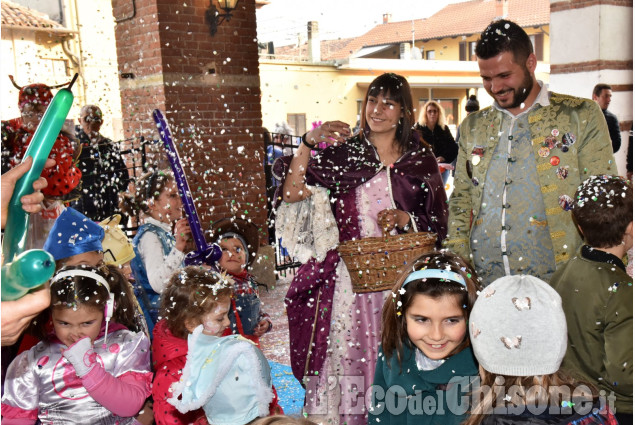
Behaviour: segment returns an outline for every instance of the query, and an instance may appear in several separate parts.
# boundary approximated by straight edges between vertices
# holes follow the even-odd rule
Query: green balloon
[[[18,299],[25,295],[28,291],[41,285],[48,281],[53,276],[55,269],[55,260],[51,254],[42,250],[28,250],[17,256],[12,262],[2,266],[1,275],[1,297],[2,301],[9,301]]]

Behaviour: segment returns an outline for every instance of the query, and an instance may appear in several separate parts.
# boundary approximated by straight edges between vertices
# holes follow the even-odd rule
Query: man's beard
[[[522,85],[517,89],[513,89],[513,94],[512,103],[508,105],[499,105],[507,109],[513,109],[518,108],[522,105],[529,95],[533,87],[533,79],[529,71],[525,67],[524,72],[524,77]]]

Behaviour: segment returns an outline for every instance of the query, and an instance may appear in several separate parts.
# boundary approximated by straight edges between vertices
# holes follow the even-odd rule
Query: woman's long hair
[[[368,88],[365,98],[363,102],[360,123],[360,128],[364,130],[364,134],[368,134],[370,130],[365,114],[367,104],[369,96],[374,96],[383,95],[392,99],[400,105],[403,115],[397,126],[395,136],[398,142],[401,153],[406,152],[411,145],[412,141],[412,129],[414,122],[413,102],[409,84],[403,76],[392,73],[384,73],[371,82]]]
[[[439,103],[433,100],[428,100],[430,101],[426,102],[420,113],[419,118],[419,124],[423,127],[427,126],[428,122],[427,113],[428,106],[433,106],[437,109],[438,113],[438,119],[436,124],[442,129],[445,129],[446,125],[446,121],[445,112]]]

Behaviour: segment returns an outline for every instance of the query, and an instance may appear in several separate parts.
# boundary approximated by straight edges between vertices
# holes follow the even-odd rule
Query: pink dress
[[[381,316],[384,301],[389,291],[355,294],[352,290],[350,277],[343,260],[337,265],[338,277],[336,281],[327,357],[318,377],[311,379],[307,382],[307,402],[305,408],[311,420],[324,423],[339,424],[367,424],[367,415],[364,398],[366,390],[373,384],[378,348],[381,338]],[[355,188],[355,199],[361,235],[367,237],[381,236],[381,230],[377,222],[377,214],[384,209],[395,208],[389,189],[388,175],[385,168],[367,182]]]

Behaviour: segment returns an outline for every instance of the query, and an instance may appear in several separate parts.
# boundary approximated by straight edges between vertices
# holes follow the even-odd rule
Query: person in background
[[[47,180],[47,187],[41,190],[45,197],[42,210],[38,213],[31,216],[29,225],[30,229],[26,243],[27,249],[40,249],[44,242],[53,223],[63,209],[63,203],[77,199],[80,195],[82,173],[75,163],[75,149],[73,143],[74,136],[71,129],[64,127],[57,136],[48,158],[55,159],[55,166],[44,170],[41,175]],[[9,76],[14,86],[19,90],[18,101],[21,117],[2,122],[2,172],[4,173],[21,162],[46,111],[53,98],[52,88],[44,84],[32,84],[22,87],[17,85],[12,76]],[[52,87],[62,87],[69,83]]]
[[[476,95],[470,95],[467,102],[466,101],[465,110],[466,111],[468,116],[474,112],[476,112],[480,109],[480,105]],[[455,138],[458,145],[460,138],[460,126],[458,126],[457,129],[456,134],[456,138]]]
[[[585,243],[573,258],[558,268],[550,283],[562,298],[564,311],[568,326],[568,347],[562,367],[577,374],[606,392],[615,394],[616,416],[620,424],[633,422],[633,296],[632,279],[627,273],[622,259],[633,246],[633,190],[630,182],[619,176],[590,176],[578,187],[572,212],[574,221],[582,233]]]
[[[421,112],[417,126],[415,128],[419,130],[423,138],[432,148],[438,163],[451,164],[457,159],[458,147],[446,123],[444,110],[438,102],[430,99],[424,106]],[[445,184],[450,174],[450,169],[444,169],[442,175]]]
[[[537,61],[531,40],[523,28],[510,20],[493,21],[482,33],[475,47],[478,63],[485,90],[495,99],[493,105],[467,116],[461,125],[461,137],[453,190],[449,205],[448,237],[445,247],[471,261],[485,286],[503,275],[531,274],[548,282],[558,266],[573,256],[582,241],[568,213],[573,203],[572,195],[577,187],[589,174],[617,174],[608,131],[600,108],[591,100],[550,92],[535,76]]]
[[[135,280],[135,293],[143,309],[150,334],[158,319],[160,296],[173,273],[184,266],[185,252],[191,232],[187,218],[182,216],[182,205],[174,177],[162,171],[153,171],[143,176],[135,183],[135,194],[125,194],[121,199],[120,206],[123,212],[132,215],[143,212],[143,222],[133,240],[134,257],[131,261],[131,266]]]
[[[259,342],[260,337],[272,329],[272,322],[268,314],[263,311],[263,307],[259,295],[259,284],[247,269],[256,258],[258,249],[260,245],[257,227],[253,223],[237,218],[224,218],[212,224],[212,240],[222,248],[222,256],[218,261],[218,269],[230,275],[234,282],[229,315],[231,324],[228,333],[238,334],[252,341],[260,347]]]
[[[103,123],[103,115],[101,109],[95,105],[86,105],[81,108],[79,120],[80,125],[75,128],[77,140],[81,148],[77,164],[82,172],[82,193],[80,198],[70,205],[94,221],[101,221],[118,212],[119,194],[127,188],[129,181],[128,171],[117,146],[109,139],[101,135],[99,131]]]
[[[621,135],[619,121],[615,114],[614,114],[607,110],[612,98],[612,90],[611,86],[607,84],[599,83],[593,89],[592,99],[599,105],[603,113],[608,127],[614,154],[621,148]]]

